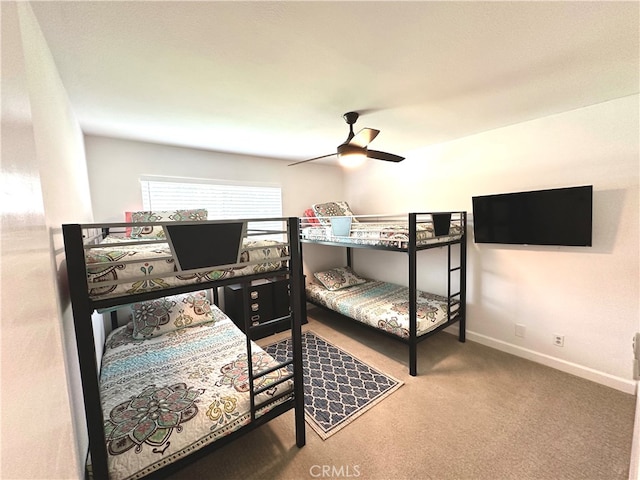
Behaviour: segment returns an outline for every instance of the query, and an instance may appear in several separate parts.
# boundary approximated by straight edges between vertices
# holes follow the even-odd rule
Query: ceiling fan
[[[385,152],[367,149],[369,144],[381,131],[369,128],[362,128],[358,133],[354,134],[353,126],[359,117],[359,113],[355,112],[349,112],[342,115],[349,127],[349,134],[345,142],[339,145],[336,152],[321,156],[289,164],[289,166],[293,166],[312,161],[337,155],[339,159],[347,159],[351,157],[369,158],[393,162],[399,162],[405,159],[403,157]]]

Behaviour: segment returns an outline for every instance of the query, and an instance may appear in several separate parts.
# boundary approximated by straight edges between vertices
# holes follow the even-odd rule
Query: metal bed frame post
[[[409,242],[408,246],[409,264],[409,369],[411,377],[417,375],[417,279],[417,271],[416,258],[417,254],[416,229],[417,213],[410,213],[408,218],[409,222]]]
[[[451,295],[451,275],[453,271],[458,269],[452,269],[451,264],[451,251],[452,245],[448,243],[447,248],[447,269],[448,273],[447,282],[447,319],[450,320],[451,318],[451,304],[452,300]]]
[[[85,418],[87,423],[89,446],[89,452],[91,459],[93,478],[100,479],[108,479],[107,451],[105,441],[104,420],[101,408],[97,362],[95,350],[95,340],[91,321],[91,317],[93,309],[89,300],[84,253],[83,237],[81,225],[77,224],[67,224],[62,226],[65,249],[66,265],[68,274],[70,298],[74,320],[74,326],[84,398]]]
[[[290,257],[290,298],[292,314],[291,330],[292,346],[292,352],[294,364],[294,383],[295,413],[296,444],[299,448],[304,446],[306,442],[304,400],[302,344],[302,306],[304,291],[301,287],[303,282],[302,259],[299,226],[297,217],[290,217],[288,222]]]
[[[460,314],[459,325],[459,342],[466,342],[466,287],[467,247],[467,212],[464,210],[461,214],[461,224],[462,236],[460,240],[460,301],[459,310]]]

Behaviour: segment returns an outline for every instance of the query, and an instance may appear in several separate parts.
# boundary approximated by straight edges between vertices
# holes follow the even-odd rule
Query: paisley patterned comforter
[[[306,288],[307,298],[330,309],[361,322],[403,338],[409,338],[409,288],[385,282],[369,280],[365,283],[331,291],[316,283],[307,283]],[[447,301],[445,297],[425,292],[417,292],[417,336],[422,335],[434,329],[447,321]],[[457,305],[452,305],[452,312],[457,311]]]
[[[246,337],[229,319],[225,318],[202,326],[186,328],[145,340],[133,339],[131,325],[114,330],[107,339],[100,378],[102,405],[104,415],[110,477],[115,480],[138,478],[153,471],[238,429],[250,421],[247,369]],[[253,343],[252,357],[254,373],[263,370],[274,363],[274,359]],[[256,403],[292,387],[288,381],[259,394]],[[256,387],[269,385],[287,373],[283,369],[274,371],[255,383]]]
[[[309,226],[301,228],[301,239],[311,241],[324,241],[351,244],[389,247],[404,249],[408,248],[409,234],[408,224],[387,224],[359,222],[351,223],[350,235],[346,236],[334,235],[333,231],[331,226]],[[450,229],[449,235],[436,236],[432,224],[416,224],[416,241],[418,246],[436,243],[441,243],[461,239],[461,230],[459,225],[452,223]]]
[[[270,240],[248,241],[244,243],[241,255],[241,265],[223,270],[205,271],[183,275],[175,275],[176,267],[168,243],[132,245],[120,245],[126,241],[132,240],[111,236],[106,238],[101,247],[89,249],[85,253],[90,296],[93,300],[129,295],[142,292],[239,276],[279,270],[286,266],[283,258],[289,254],[286,244]]]

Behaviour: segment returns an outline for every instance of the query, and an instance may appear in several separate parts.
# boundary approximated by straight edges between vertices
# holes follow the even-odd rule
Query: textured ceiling
[[[353,110],[363,113],[355,128],[370,127],[382,130],[370,147],[410,157],[413,149],[637,93],[639,89],[639,4],[635,2],[249,2],[65,2],[31,2],[83,131],[90,133],[238,153],[297,160],[332,153],[349,132],[341,114]]]

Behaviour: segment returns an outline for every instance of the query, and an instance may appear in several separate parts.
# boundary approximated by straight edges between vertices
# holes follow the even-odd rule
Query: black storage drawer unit
[[[273,312],[273,318],[283,317],[289,315],[291,310],[290,303],[290,289],[288,281],[275,281],[271,283],[272,288]]]
[[[290,328],[290,303],[289,280],[284,277],[276,277],[272,278],[256,280],[247,285],[248,293],[248,313],[251,325],[255,327],[252,331],[251,339],[261,338]],[[234,284],[224,287],[224,298],[225,312],[240,329],[245,330],[245,308],[243,292],[243,284]],[[271,321],[285,316],[282,321],[264,324]]]

